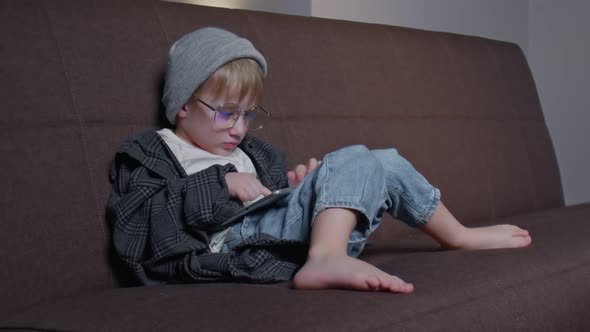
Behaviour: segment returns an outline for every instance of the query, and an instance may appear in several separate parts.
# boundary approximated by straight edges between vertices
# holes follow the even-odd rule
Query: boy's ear
[[[176,115],[177,119],[182,119],[186,118],[187,114],[186,105],[184,105],[177,113]]]

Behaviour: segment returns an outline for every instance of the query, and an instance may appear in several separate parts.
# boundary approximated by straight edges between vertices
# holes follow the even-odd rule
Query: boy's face
[[[191,144],[216,155],[227,156],[232,152],[243,139],[247,132],[247,127],[242,116],[239,118],[232,128],[226,129],[218,129],[214,124],[214,118],[215,112],[196,99],[198,98],[214,108],[224,104],[232,103],[240,106],[241,109],[248,109],[256,105],[256,101],[252,93],[248,93],[244,98],[240,99],[240,90],[238,86],[220,95],[216,96],[208,91],[208,89],[202,89],[192,98],[183,107],[177,114],[177,119],[176,134],[181,138]]]

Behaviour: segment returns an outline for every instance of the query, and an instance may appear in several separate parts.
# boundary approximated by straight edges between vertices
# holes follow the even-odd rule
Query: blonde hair
[[[260,66],[255,60],[248,58],[241,58],[229,62],[222,66],[212,75],[194,92],[197,93],[202,89],[206,89],[215,96],[219,96],[230,89],[238,87],[240,95],[239,96],[240,99],[244,98],[247,94],[251,93],[257,103],[262,99],[263,89],[264,75]]]

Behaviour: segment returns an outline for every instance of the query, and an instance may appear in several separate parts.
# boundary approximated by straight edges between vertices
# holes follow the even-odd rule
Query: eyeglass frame
[[[247,112],[251,112],[260,110],[266,115],[269,120],[271,116],[271,112],[267,110],[263,107],[259,105],[253,107],[249,109],[239,109],[239,105],[231,103],[227,104],[223,104],[216,107],[212,107],[212,106],[196,96],[193,96],[193,98],[200,102],[208,108],[215,113],[214,116],[214,126],[215,124],[215,118],[220,108],[221,108],[227,105],[234,105],[238,107],[238,111],[232,113],[239,113],[239,115],[235,117],[233,124],[229,127],[225,128],[218,128],[221,129],[229,129],[233,128],[243,114]],[[265,125],[261,123],[260,127],[252,129],[250,128],[247,128],[248,131],[254,131],[262,129]],[[245,123],[247,127],[249,126],[248,122],[244,119],[244,123]]]

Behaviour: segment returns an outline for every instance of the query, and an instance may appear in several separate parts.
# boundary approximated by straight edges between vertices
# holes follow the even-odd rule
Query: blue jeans
[[[399,155],[395,149],[369,150],[363,146],[350,146],[326,155],[322,163],[301,182],[290,195],[281,200],[271,208],[246,216],[242,222],[232,226],[227,234],[222,251],[227,252],[246,238],[258,233],[265,233],[278,238],[297,240],[309,243],[312,224],[319,213],[328,208],[347,208],[359,211],[361,217],[349,239],[348,252],[350,256],[357,257],[365,247],[368,236],[381,224],[383,212],[388,213],[412,227],[423,225],[430,219],[440,200],[440,191],[434,187],[405,159]]]

